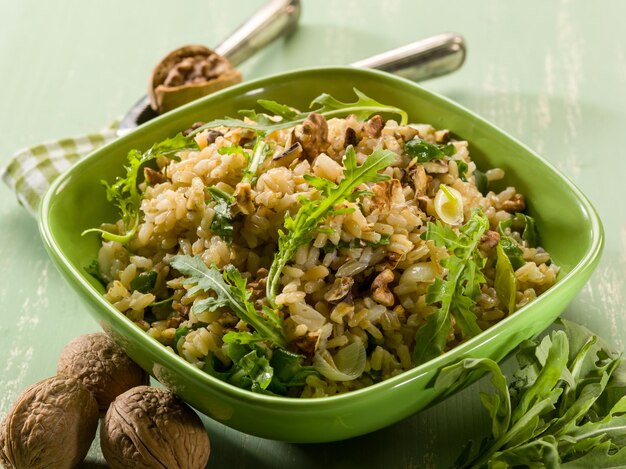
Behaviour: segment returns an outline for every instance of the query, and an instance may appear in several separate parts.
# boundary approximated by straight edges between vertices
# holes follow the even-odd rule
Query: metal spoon
[[[361,60],[350,65],[357,67],[377,69],[397,74],[406,78],[416,81],[437,77],[457,70],[464,63],[465,47],[464,39],[456,33],[443,33]],[[267,3],[218,46],[214,50],[228,59],[236,66],[279,37],[289,34],[296,29],[301,10],[299,0],[273,0]],[[119,131],[125,132],[157,116],[156,112],[151,108],[147,97],[144,97],[132,107],[120,122]]]

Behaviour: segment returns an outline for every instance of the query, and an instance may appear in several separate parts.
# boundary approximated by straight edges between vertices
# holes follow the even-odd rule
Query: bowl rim
[[[255,79],[224,89],[164,114],[144,124],[95,150],[77,162],[54,181],[40,202],[38,225],[45,247],[59,270],[63,271],[74,281],[74,285],[87,297],[105,309],[111,320],[124,330],[131,337],[142,342],[141,346],[154,347],[154,353],[163,365],[173,368],[182,366],[187,376],[195,381],[214,387],[216,391],[238,400],[251,400],[260,405],[302,408],[326,407],[344,403],[368,394],[387,391],[404,385],[441,366],[441,362],[462,358],[480,343],[492,340],[512,323],[519,322],[527,310],[539,305],[535,302],[531,302],[484,331],[439,356],[390,378],[363,388],[336,395],[316,398],[287,397],[261,394],[237,387],[210,375],[171,351],[141,330],[104,298],[82,275],[79,268],[75,266],[66,258],[52,233],[49,216],[56,193],[65,188],[70,178],[84,166],[88,166],[100,153],[115,151],[116,147],[132,139],[137,132],[146,132],[182,115],[195,108],[213,100],[217,97],[227,99],[234,95],[246,94],[253,90],[261,90],[275,80],[290,77],[298,78],[313,73],[351,73],[368,76],[377,79],[391,80],[403,85],[408,85],[428,96],[432,102],[453,106],[457,111],[493,129],[546,166],[562,179],[574,195],[590,221],[591,236],[589,249],[567,274],[540,296],[539,301],[557,294],[567,286],[568,280],[591,268],[600,255],[604,244],[604,230],[597,212],[588,199],[573,182],[552,164],[511,135],[472,111],[451,99],[407,79],[381,71],[344,66],[300,68]]]

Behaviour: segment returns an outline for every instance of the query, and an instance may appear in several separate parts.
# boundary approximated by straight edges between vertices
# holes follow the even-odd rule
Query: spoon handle
[[[297,27],[301,11],[300,0],[271,0],[265,4],[244,23],[214,49],[219,54],[227,58],[235,66],[240,64],[273,41],[278,38],[292,33]]]
[[[420,40],[392,50],[352,63],[351,65],[360,68],[372,68],[395,74],[414,81],[419,81],[444,75],[455,71],[463,64],[466,52],[465,43],[463,37],[455,33],[444,33]]]

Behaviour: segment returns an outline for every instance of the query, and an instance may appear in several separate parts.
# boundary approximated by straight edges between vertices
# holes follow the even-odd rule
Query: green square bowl
[[[249,82],[217,93],[159,117],[89,155],[56,180],[40,206],[40,230],[48,252],[60,271],[85,301],[93,315],[138,364],[204,414],[235,429],[261,437],[296,442],[320,442],[341,440],[374,431],[403,419],[433,403],[440,395],[431,386],[433,378],[441,368],[467,357],[488,357],[500,361],[523,340],[536,335],[549,326],[582,287],[598,263],[603,243],[602,225],[594,209],[582,193],[553,166],[511,137],[466,109],[407,80],[381,72],[344,67],[299,70]],[[165,348],[142,331],[103,298],[102,290],[84,269],[97,255],[100,240],[94,235],[81,237],[82,230],[117,219],[117,212],[106,200],[101,179],[110,181],[122,174],[127,152],[134,148],[143,149],[188,127],[195,122],[236,115],[238,110],[254,108],[258,98],[270,99],[305,109],[313,98],[324,92],[346,101],[354,100],[353,86],[382,102],[408,110],[410,121],[430,123],[437,128],[448,128],[457,136],[470,142],[470,153],[479,168],[501,167],[506,171],[505,185],[513,185],[526,196],[529,212],[536,220],[542,243],[562,270],[558,283],[536,300],[484,332],[441,356],[390,379],[367,388],[342,395],[315,399],[300,399],[262,395],[237,388],[206,374]]]

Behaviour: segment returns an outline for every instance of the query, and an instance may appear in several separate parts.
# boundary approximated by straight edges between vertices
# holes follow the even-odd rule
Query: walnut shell
[[[65,346],[62,351],[57,366],[57,374],[79,379],[92,393],[98,403],[100,411],[104,414],[113,400],[119,395],[131,388],[149,383],[149,377],[147,373],[129,358],[123,350],[108,336],[104,333],[93,333],[79,336]]]
[[[241,82],[242,78],[240,72],[232,66],[228,59],[201,45],[189,45],[177,49],[171,52],[160,61],[154,69],[150,78],[148,94],[152,108],[159,113],[163,113],[199,98],[227,87]]]
[[[201,420],[195,412],[174,394],[164,389],[146,386],[140,386],[123,393],[111,404],[102,424],[100,432],[100,443],[103,454],[112,469],[133,467],[137,469],[161,467],[171,469],[202,469],[206,466],[210,452],[210,442]]]
[[[95,399],[86,387],[78,380],[68,377],[53,377],[34,384],[23,391],[10,410],[0,428],[0,461],[6,469],[73,468],[85,458],[95,434],[98,422],[98,407]]]

